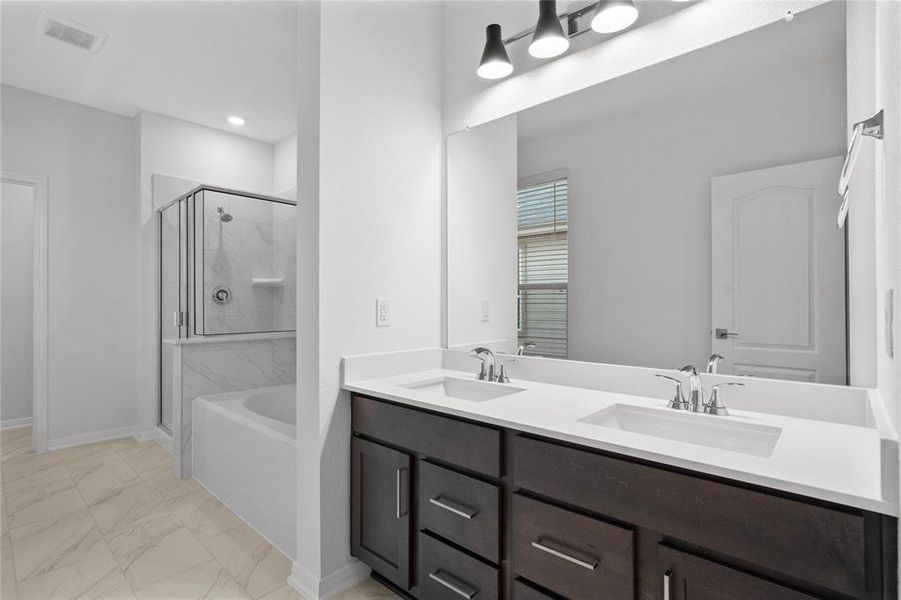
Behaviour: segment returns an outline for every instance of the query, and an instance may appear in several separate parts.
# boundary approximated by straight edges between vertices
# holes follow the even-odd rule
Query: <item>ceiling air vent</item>
[[[38,22],[38,32],[49,37],[91,52],[99,52],[108,38],[107,34],[68,19],[43,11]]]

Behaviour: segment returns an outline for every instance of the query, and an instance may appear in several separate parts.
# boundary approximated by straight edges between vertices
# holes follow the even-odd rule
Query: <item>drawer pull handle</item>
[[[403,514],[402,510],[403,506],[402,497],[402,484],[403,474],[406,470],[406,468],[398,468],[396,471],[396,519],[402,518]]]
[[[671,577],[673,573],[672,569],[667,569],[664,574],[663,579],[663,600],[670,600],[671,594]]]
[[[429,573],[429,577],[438,583],[464,598],[471,599],[478,593],[477,589],[449,574],[442,570],[438,569]]]
[[[544,541],[540,538],[531,542],[532,547],[562,559],[586,569],[593,570],[597,567],[598,561],[586,557],[586,561],[566,553],[559,549],[551,547],[548,542]]]
[[[434,505],[447,511],[466,519],[471,519],[478,514],[478,511],[467,506],[449,499],[442,496],[437,496],[433,498],[430,498],[429,502]]]

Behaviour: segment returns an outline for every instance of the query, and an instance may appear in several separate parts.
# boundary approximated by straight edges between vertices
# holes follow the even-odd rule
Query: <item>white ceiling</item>
[[[140,111],[151,111],[272,143],[283,139],[296,132],[296,95],[297,3],[290,1],[131,1],[57,2],[4,0],[0,5],[2,20],[2,83],[130,116]],[[42,9],[109,34],[109,40],[98,54],[88,52],[39,34],[36,26]],[[225,122],[228,115],[239,115],[247,121],[243,127],[234,127]]]
[[[539,138],[564,130],[583,127],[587,124],[606,121],[680,99],[695,96],[708,90],[718,89],[751,79],[771,70],[788,66],[845,63],[845,20],[846,8],[843,2],[831,2],[797,14],[791,22],[781,21],[749,33],[532,108],[518,114],[519,143]]]

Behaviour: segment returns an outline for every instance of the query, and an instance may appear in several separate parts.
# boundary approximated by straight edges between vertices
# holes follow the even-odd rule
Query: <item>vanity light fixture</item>
[[[505,47],[524,38],[530,37],[529,54],[537,58],[552,58],[563,54],[570,46],[570,39],[592,30],[603,33],[614,33],[627,28],[637,20],[638,12],[632,0],[599,0],[578,9],[557,15],[555,0],[539,0],[539,17],[535,26],[504,39],[499,24],[491,24],[486,29],[486,41],[477,73],[479,77],[486,79],[498,79],[508,76],[514,69]],[[592,14],[590,27],[584,26],[580,28],[579,20]]]
[[[506,50],[501,28],[500,24],[492,24],[487,26],[486,31],[486,41],[479,67],[478,66],[477,73],[481,78],[488,79],[499,79],[507,76],[513,71],[513,67]]]
[[[562,54],[569,48],[570,42],[564,31],[556,10],[556,0],[539,0],[539,16],[532,39],[528,49],[530,55],[537,58],[551,58]]]
[[[601,33],[614,33],[625,29],[634,23],[638,17],[638,12],[632,0],[601,0],[598,4],[591,22],[591,28],[595,31]]]
[[[227,120],[231,125],[237,126],[241,126],[245,124],[245,120],[242,117],[233,115],[228,117]]]

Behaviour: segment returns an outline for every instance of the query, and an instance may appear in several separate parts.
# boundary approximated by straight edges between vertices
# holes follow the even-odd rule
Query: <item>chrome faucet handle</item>
[[[510,379],[506,373],[505,364],[501,363],[498,369],[498,372],[495,381],[498,383],[509,383]]]
[[[676,384],[673,395],[667,404],[667,408],[678,410],[688,410],[688,403],[685,399],[682,390],[682,381],[674,377],[661,374],[655,374],[656,377],[672,381]]]
[[[709,402],[705,403],[704,408],[704,413],[719,416],[728,416],[729,414],[727,407],[721,403],[719,396],[719,388],[729,386],[739,386],[743,387],[746,384],[737,382],[726,382],[722,383],[716,384],[711,387],[711,396]]]

